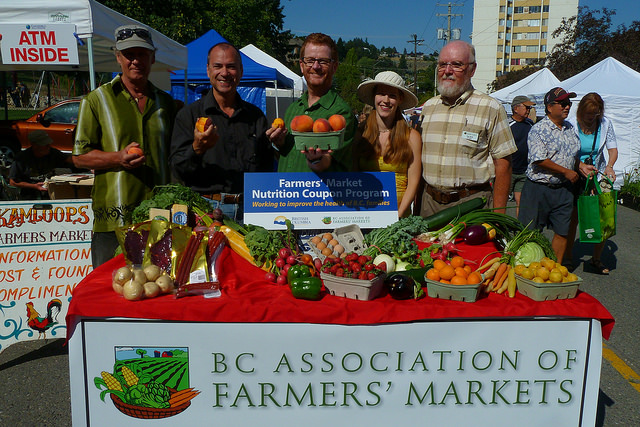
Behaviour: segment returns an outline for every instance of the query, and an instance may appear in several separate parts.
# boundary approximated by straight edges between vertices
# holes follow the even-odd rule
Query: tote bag
[[[579,241],[585,243],[598,243],[602,242],[616,234],[617,200],[617,191],[613,189],[613,184],[607,177],[603,177],[608,183],[612,191],[604,192],[594,175],[587,180],[584,192],[579,196],[577,205],[578,209],[579,225]]]

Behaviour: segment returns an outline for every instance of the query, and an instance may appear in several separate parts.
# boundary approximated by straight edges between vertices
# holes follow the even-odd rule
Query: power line
[[[417,96],[418,95],[417,90],[417,46],[422,44],[421,43],[425,40],[421,39],[417,39],[417,34],[411,34],[412,40],[406,41],[409,43],[413,43],[414,45],[414,92]]]

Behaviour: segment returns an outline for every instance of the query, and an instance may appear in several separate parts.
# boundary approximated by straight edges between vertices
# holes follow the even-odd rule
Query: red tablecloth
[[[103,318],[110,317],[139,318],[184,321],[215,322],[276,322],[342,324],[369,324],[403,322],[427,319],[462,318],[499,318],[566,317],[593,318],[601,321],[603,337],[608,339],[614,324],[614,318],[600,302],[588,294],[580,291],[574,299],[539,302],[534,301],[518,293],[515,298],[491,293],[472,303],[437,299],[428,297],[417,300],[394,301],[389,295],[370,301],[361,301],[328,295],[317,301],[306,301],[293,298],[288,286],[278,286],[264,280],[264,271],[251,265],[227,247],[219,258],[223,267],[220,274],[223,295],[219,298],[206,299],[200,295],[177,299],[170,294],[152,299],[132,302],[126,300],[112,290],[112,272],[125,264],[123,256],[119,256],[97,268],[78,284],[74,291],[67,315],[68,337],[71,337],[77,317]],[[462,252],[463,256],[471,258],[470,252]],[[469,251],[482,251],[482,248],[474,248]]]

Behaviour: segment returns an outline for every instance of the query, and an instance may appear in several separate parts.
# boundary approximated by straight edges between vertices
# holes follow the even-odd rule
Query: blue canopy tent
[[[200,98],[210,87],[210,82],[206,72],[207,54],[210,48],[214,45],[221,42],[228,42],[219,33],[212,29],[197,39],[187,44],[188,54],[188,66],[186,70],[180,70],[173,72],[171,76],[172,96],[176,99],[191,103]],[[259,107],[266,113],[266,89],[267,85],[277,88],[293,88],[294,84],[292,80],[284,75],[274,68],[267,67],[256,62],[241,52],[243,67],[243,74],[237,91],[243,99]]]

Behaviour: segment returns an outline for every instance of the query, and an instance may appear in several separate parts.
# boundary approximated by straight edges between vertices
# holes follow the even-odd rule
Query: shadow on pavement
[[[0,371],[28,362],[48,357],[63,355],[68,355],[68,347],[65,343],[65,339],[56,339],[38,348],[0,365]],[[18,343],[13,345],[19,345]]]

